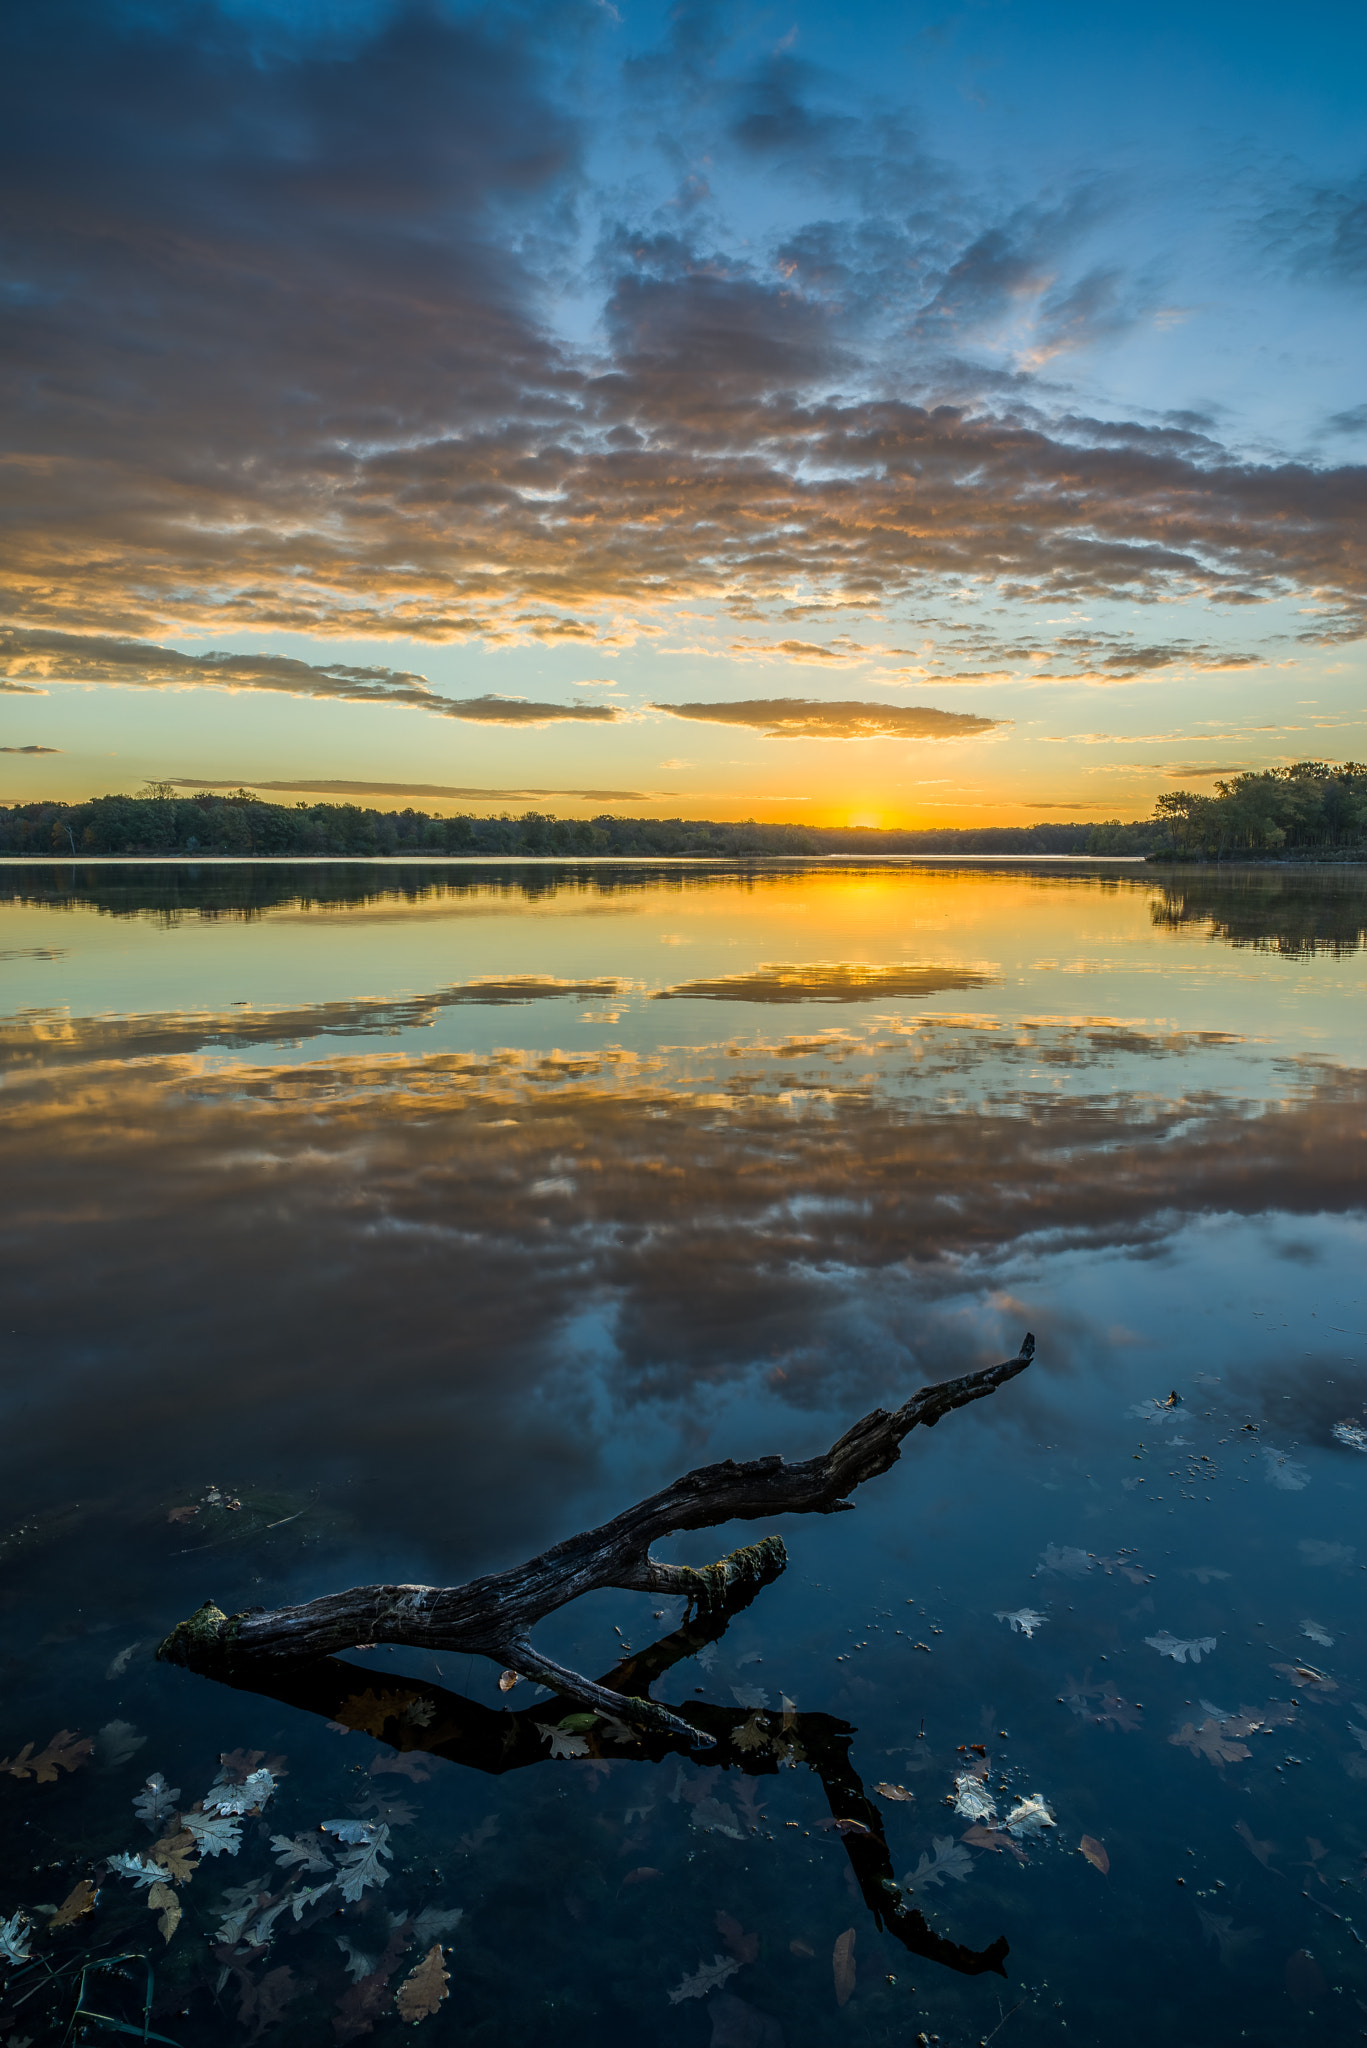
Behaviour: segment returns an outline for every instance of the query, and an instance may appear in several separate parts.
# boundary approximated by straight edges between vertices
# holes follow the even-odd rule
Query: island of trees
[[[605,855],[742,857],[841,854],[1129,855],[1167,861],[1367,857],[1367,767],[1307,762],[1213,782],[1211,793],[1167,792],[1148,820],[1091,824],[1050,823],[1000,828],[893,830],[812,827],[801,824],[629,818],[607,814],[579,821],[530,810],[520,816],[437,816],[412,808],[388,811],[342,802],[280,804],[263,801],[250,790],[179,795],[169,784],[152,784],[137,795],[103,795],[81,803],[45,802],[0,806],[0,853],[50,858],[88,855],[370,857]]]

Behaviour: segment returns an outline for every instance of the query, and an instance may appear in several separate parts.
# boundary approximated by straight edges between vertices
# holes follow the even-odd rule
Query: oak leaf
[[[169,1943],[179,1924],[182,1916],[182,1908],[174,1890],[164,1882],[157,1882],[149,1889],[147,1901],[149,1908],[158,1914],[158,1927],[165,1941]]]
[[[922,1851],[917,1867],[904,1880],[904,1885],[912,1890],[919,1884],[939,1886],[946,1877],[962,1882],[972,1874],[972,1856],[949,1836],[933,1838],[933,1856]]]
[[[1022,1864],[1029,1862],[1025,1852],[1013,1837],[1000,1828],[975,1824],[966,1829],[961,1839],[974,1847],[1000,1853],[1004,1850],[1008,1851]]]
[[[854,1952],[856,1940],[856,1930],[852,1927],[843,1932],[835,1941],[832,1957],[833,1977],[837,2005],[843,2008],[854,1991],[856,1979]]]
[[[443,1950],[438,1942],[431,1947],[421,1961],[402,1982],[396,1995],[396,2005],[401,2021],[407,2024],[415,2024],[434,2013],[442,2001],[448,1997],[448,1974],[443,1965]]]
[[[270,1846],[278,1867],[285,1869],[301,1864],[304,1871],[315,1874],[333,1871],[331,1861],[323,1852],[323,1847],[313,1835],[297,1834],[292,1837],[277,1833],[271,1837]]]
[[[195,1809],[181,1815],[183,1828],[191,1834],[203,1857],[213,1857],[226,1853],[235,1857],[238,1853],[242,1839],[242,1827],[228,1816]]]
[[[56,1783],[61,1769],[71,1773],[88,1761],[94,1747],[93,1739],[78,1737],[73,1731],[61,1729],[52,1737],[43,1751],[35,1755],[33,1742],[27,1743],[15,1758],[0,1759],[0,1770],[22,1780],[33,1778],[39,1783]]]
[[[762,1713],[757,1711],[750,1714],[746,1721],[731,1733],[731,1742],[744,1751],[751,1751],[765,1749],[771,1746],[772,1740],[769,1724]]]
[[[168,1835],[152,1845],[150,1856],[177,1882],[189,1882],[198,1864],[189,1860],[197,1846],[195,1834],[189,1829],[183,1828],[173,1835]]]
[[[29,1960],[30,1923],[27,1915],[20,1908],[7,1920],[0,1918],[0,1961],[12,1964],[22,1963]]]
[[[154,1772],[145,1781],[143,1790],[131,1801],[135,1812],[152,1833],[156,1833],[165,1818],[174,1811],[180,1795],[180,1788],[170,1788],[161,1772]]]
[[[1227,1763],[1249,1759],[1252,1753],[1247,1746],[1227,1736],[1221,1723],[1206,1718],[1197,1729],[1191,1722],[1184,1723],[1179,1732],[1167,1738],[1171,1745],[1187,1747],[1193,1755],[1204,1756],[1219,1769]]]
[[[93,1911],[97,1894],[95,1884],[89,1879],[81,1879],[62,1903],[49,1923],[50,1930],[72,1925]]]
[[[584,1736],[556,1725],[537,1722],[534,1727],[550,1744],[549,1754],[551,1758],[574,1758],[588,1756],[589,1744]]]
[[[725,1957],[718,1953],[710,1964],[700,1963],[696,1971],[691,1974],[685,1973],[679,1985],[667,1993],[670,2004],[678,2004],[686,1999],[702,1998],[729,1980],[741,1967],[735,1957]]]

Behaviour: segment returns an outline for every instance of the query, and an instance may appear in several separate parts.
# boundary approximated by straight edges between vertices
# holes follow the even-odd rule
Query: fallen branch
[[[790,1464],[777,1455],[700,1467],[597,1529],[574,1536],[526,1564],[455,1587],[377,1585],[350,1589],[296,1606],[226,1615],[210,1601],[176,1627],[160,1646],[157,1657],[230,1682],[246,1668],[315,1660],[349,1649],[383,1643],[483,1655],[538,1681],[566,1699],[641,1727],[672,1731],[710,1746],[713,1738],[649,1699],[627,1695],[558,1665],[533,1647],[528,1631],[536,1621],[584,1593],[609,1588],[684,1596],[699,1615],[727,1606],[741,1589],[766,1583],[785,1569],[787,1552],[774,1535],[703,1568],[663,1563],[650,1556],[651,1542],[673,1532],[792,1513],[833,1513],[851,1507],[848,1494],[898,1461],[902,1439],[916,1426],[932,1426],[946,1414],[995,1391],[1027,1367],[1034,1353],[1034,1337],[1027,1334],[1017,1358],[919,1391],[893,1414],[875,1409],[817,1458]]]

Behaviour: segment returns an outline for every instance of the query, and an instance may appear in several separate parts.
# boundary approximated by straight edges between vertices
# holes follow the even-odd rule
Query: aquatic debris
[[[140,1640],[133,1642],[120,1652],[109,1662],[104,1675],[107,1680],[112,1680],[125,1674],[132,1657],[140,1645]]]
[[[117,1718],[105,1724],[98,1730],[93,1747],[94,1764],[102,1770],[107,1771],[117,1768],[127,1762],[146,1744],[147,1738],[139,1733],[133,1724]]]
[[[1264,1446],[1261,1451],[1264,1462],[1264,1475],[1268,1484],[1280,1490],[1291,1491],[1302,1491],[1309,1485],[1311,1476],[1309,1468],[1271,1446]]]
[[[180,1923],[183,1910],[173,1889],[163,1881],[152,1886],[148,1894],[148,1907],[158,1914],[158,1928],[165,1942],[169,1943]]]
[[[1076,1547],[1058,1546],[1051,1543],[1042,1554],[1036,1569],[1049,1573],[1060,1573],[1071,1576],[1080,1577],[1091,1569],[1093,1559],[1087,1551]]]
[[[1332,1425],[1331,1434],[1335,1440],[1358,1451],[1367,1453],[1367,1430],[1356,1424],[1348,1421],[1342,1421]]]
[[[253,1771],[238,1783],[231,1782],[223,1770],[201,1803],[206,1812],[230,1816],[255,1815],[268,1803],[276,1788],[276,1778],[270,1769],[262,1768]]]
[[[968,1851],[950,1837],[932,1837],[933,1855],[922,1852],[917,1867],[902,1880],[904,1888],[914,1889],[918,1886],[931,1885],[938,1887],[947,1877],[963,1883],[971,1874],[973,1866],[972,1858]]]
[[[1178,1639],[1165,1630],[1153,1636],[1145,1637],[1145,1642],[1162,1656],[1172,1658],[1178,1665],[1185,1665],[1189,1659],[1192,1664],[1199,1665],[1203,1655],[1209,1655],[1217,1646],[1217,1639],[1209,1637],[1196,1639]]]
[[[71,1773],[89,1761],[94,1745],[92,1739],[79,1737],[72,1731],[63,1728],[53,1735],[42,1752],[35,1754],[33,1742],[27,1742],[15,1757],[0,1759],[0,1770],[22,1781],[32,1778],[38,1783],[52,1783],[57,1781],[62,1770]]]
[[[768,1723],[761,1712],[756,1711],[738,1728],[732,1731],[731,1740],[734,1745],[744,1751],[762,1750],[772,1747],[772,1734]]]
[[[414,1938],[420,1944],[453,1931],[464,1917],[464,1908],[429,1907],[420,1912],[412,1923]],[[391,1916],[391,1926],[396,1924],[395,1916]],[[398,1924],[403,1924],[400,1917]]]
[[[1048,1617],[1028,1606],[1016,1611],[996,1611],[994,1618],[1009,1623],[1012,1631],[1020,1633],[1031,1639],[1036,1630],[1044,1624]]]
[[[766,1709],[770,1704],[767,1692],[755,1687],[732,1687],[732,1693],[737,1705],[746,1709]]]
[[[1081,1839],[1079,1849],[1085,1860],[1102,1875],[1108,1875],[1110,1866],[1110,1859],[1103,1843],[1099,1839],[1085,1834]]]
[[[1041,1836],[1046,1829],[1054,1828],[1057,1823],[1047,1804],[1039,1795],[1032,1794],[1022,1798],[1000,1824],[1003,1828],[1018,1839],[1032,1839]]]
[[[173,1834],[169,1834],[153,1844],[149,1854],[156,1863],[177,1882],[189,1882],[198,1863],[189,1860],[197,1845],[195,1837],[189,1829],[183,1828]]]
[[[242,1840],[242,1828],[232,1818],[214,1813],[206,1813],[197,1807],[181,1815],[184,1828],[191,1833],[203,1857],[215,1857],[224,1853],[236,1857]]]
[[[19,1908],[9,1920],[0,1919],[0,1960],[11,1965],[27,1962],[30,1958],[31,1922],[23,1910]]]
[[[1322,1625],[1312,1619],[1303,1619],[1300,1624],[1300,1632],[1308,1639],[1323,1647],[1333,1647],[1335,1639]]]
[[[735,1958],[716,1953],[711,1964],[701,1963],[693,1974],[685,1973],[679,1985],[667,1993],[669,2003],[676,2005],[687,1999],[702,1998],[725,1983],[742,1967]]]
[[[550,1745],[550,1758],[575,1758],[588,1756],[590,1752],[588,1740],[583,1736],[573,1732],[568,1732],[560,1726],[537,1722],[536,1726],[538,1731]]]
[[[981,1778],[975,1771],[964,1771],[955,1776],[952,1803],[955,1813],[972,1822],[994,1820],[997,1816],[997,1807]]]
[[[874,1785],[874,1792],[881,1798],[894,1802],[913,1802],[916,1794],[906,1789],[901,1783],[893,1784],[883,1780]]]
[[[81,1879],[62,1903],[48,1924],[50,1930],[73,1925],[80,1919],[93,1912],[97,1896],[97,1891],[92,1879]]]
[[[138,1885],[150,1886],[161,1881],[165,1874],[159,1865],[127,1852],[121,1852],[106,1858],[106,1867],[116,1874],[130,1879]]]
[[[843,2008],[854,1991],[856,1980],[854,1953],[856,1942],[856,1931],[852,1926],[837,1937],[832,1954],[833,1979],[837,2005]]]
[[[343,1857],[336,1880],[337,1886],[343,1897],[353,1903],[359,1900],[364,1889],[371,1886],[383,1886],[391,1875],[378,1860],[382,1857],[392,1860],[393,1852],[388,1846],[389,1828],[382,1824],[377,1824],[370,1839],[359,1844]]]
[[[152,1832],[156,1832],[164,1818],[175,1809],[180,1796],[180,1788],[169,1788],[161,1772],[155,1772],[145,1780],[144,1789],[134,1797],[132,1803],[136,1814]]]
[[[1170,1744],[1187,1748],[1195,1755],[1202,1756],[1219,1768],[1230,1762],[1247,1760],[1253,1754],[1246,1745],[1234,1738],[1230,1731],[1241,1724],[1206,1719],[1197,1728],[1190,1722],[1184,1723],[1178,1732],[1167,1738]]]
[[[448,1974],[443,1964],[443,1952],[440,1944],[434,1944],[401,1984],[396,1994],[395,2004],[402,2022],[414,2024],[433,2014],[448,1995]]]
[[[297,1834],[291,1837],[280,1834],[271,1836],[270,1847],[279,1868],[288,1869],[296,1865],[302,1866],[301,1873],[331,1873],[333,1866],[317,1839],[313,1835]],[[362,1840],[367,1838],[362,1834],[354,1839]]]

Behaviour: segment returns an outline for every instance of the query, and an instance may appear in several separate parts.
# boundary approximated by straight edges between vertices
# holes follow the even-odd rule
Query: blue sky
[[[100,5],[58,0],[6,29],[5,416],[0,722],[7,753],[0,797],[78,796],[144,781],[390,784],[479,791],[438,807],[502,808],[522,791],[560,791],[551,808],[939,822],[1145,814],[1157,790],[1234,768],[1364,754],[1367,162],[1361,10],[972,5],[958,9],[579,5],[465,11],[439,5]]]

